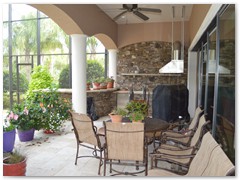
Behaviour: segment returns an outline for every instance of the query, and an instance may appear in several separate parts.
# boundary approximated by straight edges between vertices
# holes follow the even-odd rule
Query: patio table
[[[161,131],[166,130],[167,130],[170,124],[167,122],[163,120],[157,118],[153,118],[147,117],[143,120],[143,123],[145,123],[145,136],[146,136],[148,140],[148,144],[151,144],[153,142],[155,142],[156,137],[159,137],[161,135]],[[105,135],[105,132],[104,127],[100,127],[98,131],[98,134]],[[130,123],[131,121],[130,122],[129,118],[124,118],[123,117],[122,122]],[[112,120],[108,120],[109,123]],[[154,143],[154,147],[155,147],[155,143]]]

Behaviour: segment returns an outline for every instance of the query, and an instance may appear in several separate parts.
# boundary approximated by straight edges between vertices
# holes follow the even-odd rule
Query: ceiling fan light
[[[132,10],[136,8],[137,8],[137,4],[123,4],[123,8]]]

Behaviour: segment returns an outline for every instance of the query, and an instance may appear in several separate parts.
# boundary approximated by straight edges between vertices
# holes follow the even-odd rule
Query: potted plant
[[[133,112],[142,112],[142,113],[144,116],[145,118],[148,114],[148,105],[146,101],[142,100],[133,100],[131,101],[127,104],[125,108],[127,109],[129,115],[130,114]]]
[[[33,103],[41,104],[39,106],[43,109],[44,113],[42,117],[41,124],[42,127],[45,131],[45,133],[51,133],[57,131],[59,131],[63,124],[69,117],[68,109],[69,110],[71,110],[71,105],[70,101],[64,98],[56,91],[58,89],[50,89],[46,91],[40,91],[42,90],[36,91],[34,92],[30,99],[27,99]]]
[[[22,154],[18,153],[20,152],[14,151],[16,152],[9,153],[9,155],[7,157],[3,158],[3,176],[25,176],[26,170],[26,156]]]
[[[86,89],[89,90],[90,90],[91,81],[87,80]]]
[[[127,115],[127,111],[123,108],[115,108],[109,115],[111,119],[112,122],[121,122],[123,117],[125,117]]]
[[[15,104],[12,110],[8,115],[7,118],[10,122],[12,124],[16,127],[19,139],[22,142],[30,141],[34,138],[34,134],[35,130],[37,130],[41,129],[42,126],[41,121],[44,114],[44,110],[41,108],[39,104],[29,103],[31,104],[29,104],[25,102],[20,104]]]
[[[107,85],[107,89],[115,87],[114,86],[114,80],[111,76],[111,78],[106,78]]]
[[[142,112],[138,111],[135,111],[129,114],[129,119],[133,122],[142,122],[143,119],[144,121],[144,114]]]
[[[100,87],[101,79],[99,78],[95,78],[97,79],[93,80],[92,85],[93,86],[93,90],[97,90],[102,89]]]
[[[107,83],[105,78],[104,77],[100,77],[102,78],[99,78],[100,85],[100,89],[107,89]]]
[[[15,126],[11,123],[9,119],[5,119],[4,121],[3,128],[3,152],[12,152],[13,148],[14,148],[15,140],[16,133]]]

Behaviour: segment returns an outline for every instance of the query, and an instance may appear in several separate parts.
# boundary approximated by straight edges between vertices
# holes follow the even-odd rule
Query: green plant
[[[17,151],[13,151],[15,152],[9,153],[9,155],[2,161],[6,164],[15,164],[23,161],[26,157],[26,156]]]
[[[27,101],[31,101],[33,103],[40,104],[41,108],[44,109],[45,115],[41,122],[42,126],[45,130],[49,130],[58,131],[61,126],[62,126],[63,122],[69,118],[69,115],[68,110],[71,110],[71,104],[69,100],[62,98],[60,94],[56,91],[58,89],[51,89],[47,91],[41,91],[41,90],[33,92],[33,96],[27,98]]]
[[[18,129],[21,130],[28,130],[33,128],[37,130],[41,129],[42,127],[42,126],[41,122],[45,115],[44,111],[45,110],[40,107],[40,104],[31,103],[29,104],[25,102],[24,103],[18,104],[14,104],[12,111],[8,113],[7,119],[10,123]]]
[[[147,116],[148,114],[148,105],[146,101],[142,100],[133,100],[131,101],[127,104],[125,108],[127,109],[129,115],[130,114],[133,112],[142,112],[144,116]]]
[[[114,82],[114,79],[113,78],[109,78],[109,77],[105,79],[105,82]]]
[[[98,83],[105,83],[105,78],[103,77],[97,77],[99,78],[95,78],[93,81],[93,82]]]
[[[116,108],[109,114],[114,115],[120,115],[124,117],[127,116],[127,111],[123,108]]]
[[[56,87],[56,84],[54,84],[53,79],[53,78],[50,73],[47,67],[39,65],[40,66],[36,66],[33,70],[33,73],[31,75],[31,80],[29,84],[29,88],[27,92],[27,96],[31,96],[33,91],[35,90],[44,89],[55,87]]]
[[[142,121],[144,118],[144,114],[143,113],[139,111],[136,111],[129,114],[129,119],[132,121]]]

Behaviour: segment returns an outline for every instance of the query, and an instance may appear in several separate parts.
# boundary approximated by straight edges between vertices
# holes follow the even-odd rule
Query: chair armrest
[[[192,158],[197,154],[182,155],[172,155],[161,153],[151,153],[148,155],[152,158],[158,159],[165,158],[172,158],[181,159]]]
[[[171,151],[183,151],[192,149],[195,150],[198,148],[194,146],[187,147],[183,146],[185,147],[179,147],[179,146],[175,148],[174,147],[172,148],[168,147],[170,148],[166,147],[161,147],[160,145],[157,149],[156,147],[153,152],[155,152],[159,149],[163,149]]]
[[[181,150],[179,151],[193,149],[199,149],[195,146],[188,146],[190,147],[186,146],[181,146],[167,145],[169,147],[164,146],[167,144],[162,144],[160,145],[152,150],[154,151],[152,152],[156,152],[160,147],[160,149],[171,150]]]
[[[97,132],[97,128],[94,124],[93,127],[93,128],[95,132]]]
[[[193,133],[195,131],[191,129],[189,130],[187,130],[183,132],[178,131],[174,131],[168,130],[164,131],[161,133],[163,137],[164,136],[174,136],[175,138],[174,134],[180,136],[185,136]],[[173,133],[173,135],[166,135],[166,133]],[[190,134],[185,134],[188,133]]]
[[[179,139],[177,138],[181,139],[179,138],[183,139],[181,138],[192,137],[194,135],[192,134],[186,134],[188,135],[178,136],[168,136],[164,137],[167,139],[170,138],[168,139],[174,138],[176,138]]]

